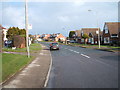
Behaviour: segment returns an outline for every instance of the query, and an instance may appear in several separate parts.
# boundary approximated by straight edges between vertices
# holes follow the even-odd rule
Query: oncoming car
[[[54,42],[50,44],[50,50],[59,50],[59,44],[55,42]]]

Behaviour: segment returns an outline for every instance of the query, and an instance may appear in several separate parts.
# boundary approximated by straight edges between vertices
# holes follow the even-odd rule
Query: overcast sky
[[[29,24],[32,24],[33,29],[29,30],[29,33],[34,34],[40,34],[47,33],[45,34],[54,33],[61,33],[66,36],[67,36],[70,30],[78,30],[82,28],[100,27],[102,30],[105,22],[117,22],[118,20],[118,2],[86,2],[88,1],[80,2],[74,2],[76,1],[68,2],[57,2],[51,1],[53,2],[30,2],[29,1],[28,6]],[[15,26],[16,27],[23,28],[25,27],[24,23],[25,19],[25,11],[24,7],[25,3],[23,2],[2,2],[0,5],[0,7],[2,3],[2,8],[0,8],[0,17],[3,17],[1,18],[0,19],[0,24],[1,22],[3,26],[8,28],[9,27]],[[92,11],[87,11],[90,10]]]

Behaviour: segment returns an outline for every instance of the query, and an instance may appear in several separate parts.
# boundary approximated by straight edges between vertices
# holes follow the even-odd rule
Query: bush
[[[17,48],[25,48],[25,38],[21,36],[17,35],[16,34],[13,38],[13,46]]]

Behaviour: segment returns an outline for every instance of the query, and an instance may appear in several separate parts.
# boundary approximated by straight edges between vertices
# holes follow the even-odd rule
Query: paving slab
[[[51,62],[51,54],[48,48],[42,45],[42,49],[43,48],[39,53],[37,57],[25,68],[23,70],[13,77],[3,85],[3,88],[43,88],[48,74],[49,69]]]

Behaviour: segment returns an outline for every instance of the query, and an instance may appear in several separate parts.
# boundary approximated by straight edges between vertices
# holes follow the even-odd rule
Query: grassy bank
[[[36,57],[33,55],[29,58],[28,59],[27,55],[13,54],[7,53],[3,53],[2,56],[2,83],[4,81],[9,77],[20,70],[22,68],[30,62]],[[36,52],[42,49],[41,45],[38,43],[34,43],[36,44],[31,44],[30,47],[30,52],[33,52],[31,53],[36,54]],[[3,51],[12,52],[26,52],[26,48],[20,48],[22,49],[19,48],[15,50],[13,50],[10,48],[4,48]]]
[[[32,60],[33,60],[34,57],[27,58],[27,56],[25,55],[12,54],[8,54],[4,53],[2,55],[3,60],[2,58],[2,81],[3,81],[15,73],[21,68],[26,65]]]
[[[14,50],[11,48],[3,48],[3,51],[12,52],[26,52],[26,48],[18,48]],[[41,45],[38,43],[33,43],[35,44],[31,44],[30,47],[30,52],[32,52],[37,51],[41,49]]]

